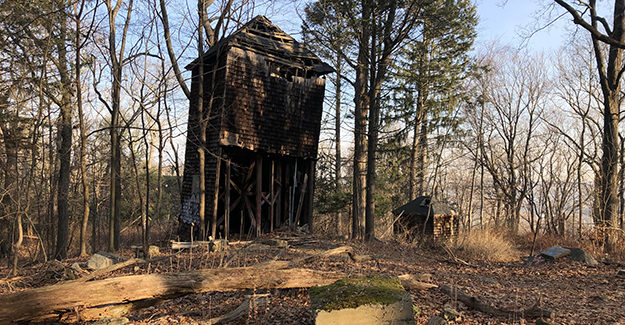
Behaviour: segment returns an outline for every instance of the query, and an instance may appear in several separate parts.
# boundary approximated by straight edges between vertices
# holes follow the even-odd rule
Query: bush
[[[492,229],[487,229],[481,230],[477,229],[469,232],[465,232],[460,234],[453,245],[458,255],[467,259],[488,261],[495,262],[509,262],[518,260],[520,256],[520,252],[516,248],[505,232],[499,231]]]

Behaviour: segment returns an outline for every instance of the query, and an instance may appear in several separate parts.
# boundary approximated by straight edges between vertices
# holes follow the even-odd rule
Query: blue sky
[[[550,0],[472,0],[477,6],[479,18],[479,24],[477,28],[478,35],[476,46],[496,41],[502,44],[518,47],[524,46],[532,51],[550,51],[555,50],[564,44],[573,30],[573,23],[567,14],[547,27],[537,31],[540,27],[544,27],[557,16],[564,13],[563,9],[553,6],[554,2]],[[294,37],[298,38],[301,24],[297,12],[302,12],[303,2],[294,1],[275,1],[273,11],[263,12],[259,11],[258,14],[266,14],[272,21]],[[536,31],[529,39],[525,36],[529,35],[532,31]]]
[[[548,7],[554,3],[548,0],[477,0],[476,3],[480,19],[477,31],[478,35],[477,44],[489,43],[495,40],[502,44],[518,47],[523,46],[532,51],[548,51],[555,50],[564,44],[575,27],[567,14],[550,24],[555,18],[564,13],[563,9],[554,6]],[[531,34],[531,38],[526,37]]]

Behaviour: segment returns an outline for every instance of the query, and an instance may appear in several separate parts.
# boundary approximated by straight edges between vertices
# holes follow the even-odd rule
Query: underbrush
[[[467,259],[495,262],[509,262],[516,261],[520,258],[521,254],[517,249],[514,242],[510,240],[510,237],[507,232],[487,228],[482,230],[473,230],[470,232],[461,233],[456,239],[452,241],[452,247],[460,257]]]
[[[577,235],[562,236],[562,235],[539,233],[536,237],[533,253],[534,255],[544,250],[554,246],[580,248],[594,257],[600,260],[609,260],[621,262],[625,262],[625,235],[617,236],[616,246],[614,250],[608,254],[605,249],[602,237],[595,231],[583,233],[581,238]],[[523,253],[529,255],[531,251],[534,238],[534,234],[530,232],[516,236],[514,240]]]

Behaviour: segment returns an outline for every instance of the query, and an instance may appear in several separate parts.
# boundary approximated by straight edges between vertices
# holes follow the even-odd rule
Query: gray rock
[[[619,270],[617,274],[619,276],[625,276],[625,269],[621,270]]]
[[[549,321],[541,319],[537,319],[539,320],[536,320],[535,325],[551,325],[551,323]]]
[[[108,252],[104,252],[100,251],[90,257],[90,258],[87,262],[87,269],[94,270],[103,268],[111,265],[117,263],[128,260],[127,258]]]
[[[562,247],[556,246],[554,246],[550,248],[541,252],[540,254],[548,258],[554,259],[554,260],[568,255],[572,252],[570,250]]]
[[[427,325],[442,325],[447,324],[447,321],[443,318],[439,316],[434,316],[430,318],[426,324]]]
[[[570,253],[567,257],[568,259],[579,262],[583,263],[590,266],[596,266],[599,264],[597,260],[583,250],[579,248],[574,248],[564,247],[569,250],[570,250]]]
[[[106,318],[102,318],[92,324],[94,325],[123,325],[129,323],[129,319],[125,317],[108,317]]]
[[[108,254],[100,252],[97,253],[91,256],[87,262],[87,268],[91,270],[97,270],[105,268],[110,266],[114,264],[114,262],[112,258],[106,255],[108,255]]]

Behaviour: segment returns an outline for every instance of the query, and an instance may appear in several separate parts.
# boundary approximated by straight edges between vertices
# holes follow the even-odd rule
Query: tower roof
[[[297,41],[274,24],[264,16],[260,15],[254,18],[233,33],[218,42],[204,53],[204,59],[208,60],[220,50],[226,50],[231,47],[236,47],[263,55],[282,63],[296,67],[300,67],[315,71],[319,75],[334,72],[334,69],[325,63],[317,56],[305,46]],[[199,58],[189,64],[186,68],[190,69],[199,62]]]

